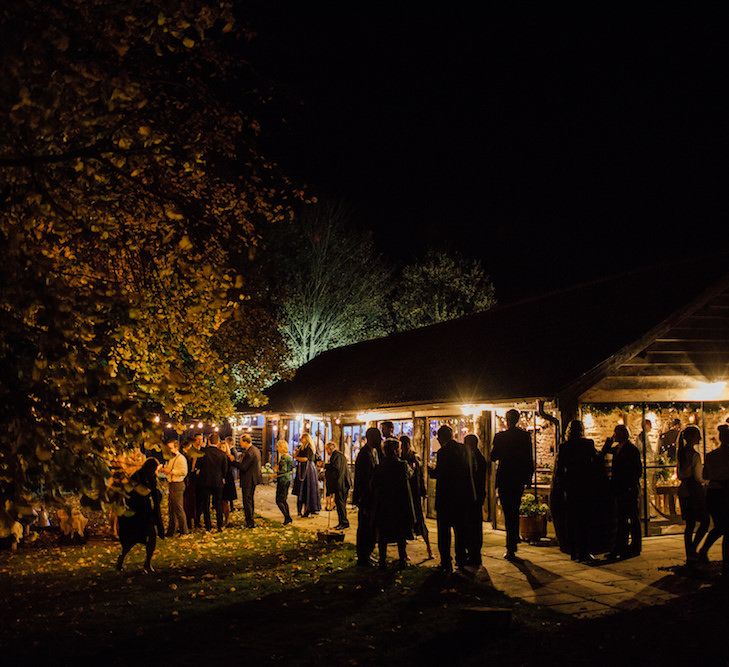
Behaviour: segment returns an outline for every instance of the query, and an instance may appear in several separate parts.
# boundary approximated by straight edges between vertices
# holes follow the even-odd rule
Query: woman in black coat
[[[432,550],[429,539],[429,532],[425,520],[422,501],[427,495],[422,466],[413,449],[410,438],[406,435],[400,436],[401,452],[401,458],[408,466],[410,470],[409,482],[415,515],[415,519],[413,531],[415,535],[419,535],[423,537],[426,547],[429,560],[433,558]]]
[[[572,560],[587,561],[593,560],[590,551],[590,525],[593,519],[592,513],[594,504],[597,469],[602,467],[593,441],[584,437],[584,424],[578,420],[572,420],[568,426],[565,442],[561,445],[556,465],[556,473],[561,482],[566,506],[566,527]]]
[[[160,505],[161,494],[157,486],[156,472],[159,464],[155,458],[148,458],[139,470],[132,475],[130,479],[134,486],[127,501],[127,510],[133,514],[128,516],[124,515],[119,517],[119,538],[122,548],[121,553],[117,561],[117,569],[122,572],[125,557],[135,544],[144,544],[146,549],[146,558],[144,564],[144,570],[148,573],[154,572],[151,562],[156,546],[156,538],[158,533],[160,538],[164,540],[164,529],[161,516]]]
[[[374,515],[377,541],[379,550],[379,559],[380,569],[386,569],[387,544],[395,542],[398,546],[399,566],[404,568],[407,563],[406,540],[414,538],[412,532],[415,521],[415,512],[410,488],[407,463],[399,459],[400,443],[394,439],[387,439],[383,447],[384,460],[375,469],[373,475]]]

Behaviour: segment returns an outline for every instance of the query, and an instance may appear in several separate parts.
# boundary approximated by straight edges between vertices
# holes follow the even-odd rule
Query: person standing
[[[670,462],[676,462],[677,447],[678,441],[681,431],[681,420],[675,417],[671,422],[670,428],[664,433],[659,436],[658,454],[665,457]]]
[[[294,458],[297,462],[295,493],[297,497],[297,508],[299,516],[306,517],[320,513],[321,506],[318,482],[318,473],[316,465],[317,457],[313,446],[311,437],[309,433],[303,433],[300,438],[299,446],[294,454]]]
[[[486,486],[487,464],[486,460],[479,448],[479,437],[474,434],[467,434],[464,439],[464,446],[470,450],[474,465],[474,484],[476,495],[476,500],[468,517],[468,531],[470,536],[468,549],[468,561],[470,565],[478,567],[482,566],[483,528],[483,507],[486,497]]]
[[[156,473],[159,463],[155,458],[147,458],[139,470],[129,477],[134,486],[127,501],[127,508],[132,513],[128,516],[125,514],[119,517],[119,538],[122,550],[117,560],[116,567],[118,571],[123,571],[124,561],[126,556],[135,544],[144,544],[146,551],[144,569],[146,573],[154,572],[151,562],[156,546],[157,535],[164,540],[164,528],[161,515],[160,504],[161,495],[158,489]],[[147,492],[138,492],[138,487],[143,487]]]
[[[613,436],[607,439],[602,454],[612,453],[612,463],[610,484],[611,492],[615,501],[617,525],[614,547],[608,555],[609,560],[622,559],[638,556],[641,552],[642,540],[638,504],[640,481],[642,470],[641,454],[638,449],[629,439],[629,433],[626,425],[618,424],[614,430]]]
[[[384,460],[374,469],[372,483],[374,504],[373,510],[379,556],[379,569],[386,569],[387,561],[387,544],[397,543],[400,569],[407,566],[406,540],[413,539],[412,531],[415,519],[415,515],[408,477],[408,468],[407,463],[399,459],[400,443],[395,439],[389,439],[384,442],[383,450]]]
[[[261,456],[258,447],[253,445],[250,435],[244,434],[240,439],[240,444],[243,450],[243,455],[240,461],[233,464],[240,471],[240,482],[245,521],[246,528],[255,528],[254,513],[254,496],[256,486],[262,482],[261,463]]]
[[[422,466],[412,446],[410,438],[405,434],[400,437],[401,453],[401,457],[408,465],[410,469],[410,473],[409,480],[413,505],[415,513],[415,521],[413,529],[414,534],[422,536],[425,543],[429,560],[433,560],[433,553],[429,538],[429,531],[425,519],[423,509],[423,501],[427,496],[427,492],[424,479]]]
[[[287,498],[291,483],[291,474],[294,466],[293,459],[288,451],[288,442],[285,440],[279,440],[276,445],[276,449],[279,456],[278,462],[275,468],[276,476],[276,505],[282,513],[284,518],[283,525],[285,526],[292,523]]]
[[[223,530],[223,521],[222,498],[224,483],[229,465],[228,458],[218,446],[219,438],[217,434],[210,435],[209,444],[202,450],[203,455],[199,463],[199,482],[198,491],[200,495],[205,528],[208,532],[212,530],[211,515],[211,498],[215,510],[216,518],[216,525],[218,532]]]
[[[707,497],[707,505],[713,522],[713,526],[699,552],[699,562],[708,563],[708,551],[718,538],[723,536],[722,545],[722,569],[723,575],[729,575],[729,425],[723,424],[718,427],[720,444],[718,448],[706,454],[703,475],[708,482]]]
[[[202,455],[203,441],[203,436],[198,434],[184,452],[188,465],[188,474],[185,481],[185,489],[183,498],[184,502],[184,508],[189,529],[198,528],[200,525],[201,503],[199,497],[199,475],[200,471],[199,467]]]
[[[558,454],[555,473],[563,488],[566,511],[566,532],[572,560],[589,562],[595,560],[590,553],[590,524],[593,517],[593,501],[597,471],[601,466],[593,440],[584,437],[584,423],[579,420],[573,420],[568,424],[565,440],[561,446]]]
[[[235,483],[234,472],[235,469],[233,464],[235,459],[229,440],[231,440],[227,438],[219,443],[219,447],[227,458],[229,462],[225,476],[222,494],[223,521],[226,528],[229,525],[230,515],[234,508],[234,503],[237,498],[237,491]]]
[[[325,473],[326,491],[327,495],[333,495],[338,518],[338,524],[334,530],[343,530],[349,527],[346,505],[348,495],[351,484],[348,464],[343,453],[338,450],[335,442],[328,442],[325,447],[329,460],[325,465]]]
[[[378,428],[372,427],[366,430],[366,442],[361,448],[356,458],[353,494],[353,502],[358,508],[358,524],[356,538],[357,566],[369,568],[372,564],[370,559],[376,542],[375,534],[373,480],[375,470],[379,463],[378,449],[381,443],[381,434]]]
[[[188,465],[185,456],[179,452],[179,442],[175,439],[170,439],[166,444],[171,456],[167,463],[159,469],[168,479],[168,520],[167,537],[173,536],[176,531],[183,535],[188,534],[189,530],[184,508],[185,479],[188,472]]]
[[[438,537],[438,548],[441,560],[440,565],[441,570],[446,573],[452,572],[451,544],[451,528],[455,536],[455,558],[457,568],[465,567],[468,563],[468,518],[476,501],[476,494],[473,477],[473,461],[469,450],[463,445],[453,440],[453,431],[448,425],[443,425],[438,429],[437,436],[440,447],[436,455],[435,465],[430,469],[430,474],[436,481],[436,490],[435,503],[437,515]]]
[[[518,427],[520,412],[512,408],[506,414],[507,430],[494,435],[491,457],[491,463],[498,463],[495,482],[505,519],[506,537],[506,551],[503,557],[509,560],[515,560],[519,537],[519,508],[525,487],[531,483],[534,467],[531,438],[526,431]]]
[[[696,426],[688,425],[681,434],[678,442],[676,475],[680,483],[678,493],[682,516],[685,522],[684,541],[687,564],[694,563],[698,559],[697,548],[708,531],[709,523],[709,515],[707,510],[706,495],[702,473],[703,467],[700,455],[695,448],[701,440],[701,432]]]

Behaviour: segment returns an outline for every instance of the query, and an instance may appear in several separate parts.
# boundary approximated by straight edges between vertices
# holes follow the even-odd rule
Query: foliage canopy
[[[399,331],[409,330],[487,310],[496,303],[494,286],[479,261],[466,259],[457,254],[441,252],[430,250],[423,259],[405,267],[392,303],[395,327]]]
[[[0,272],[0,414],[4,427],[0,440],[0,511],[3,524],[29,510],[30,495],[83,491],[89,499],[109,498],[107,463],[110,453],[150,437],[150,419],[157,410],[180,422],[188,414],[218,418],[230,413],[235,382],[226,346],[212,344],[220,329],[234,316],[245,298],[243,278],[229,269],[229,249],[255,246],[258,226],[287,219],[289,207],[272,165],[256,149],[259,122],[240,109],[256,110],[261,96],[244,91],[246,80],[255,88],[239,54],[229,47],[248,36],[235,20],[231,3],[202,0],[127,0],[9,0],[0,7],[0,114],[3,129],[0,138],[0,243],[4,249]],[[225,92],[237,86],[235,104]],[[259,396],[254,377],[250,392]]]

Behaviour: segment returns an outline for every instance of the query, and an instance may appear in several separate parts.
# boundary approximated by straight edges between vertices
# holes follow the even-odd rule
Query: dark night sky
[[[557,15],[511,4],[476,10],[468,2],[452,8],[442,3],[426,10],[423,3],[311,2],[259,2],[249,14],[259,35],[254,44],[253,64],[276,84],[278,104],[286,113],[286,126],[270,125],[270,149],[286,172],[321,192],[349,201],[358,224],[373,230],[380,245],[394,261],[408,260],[430,245],[451,248],[482,259],[494,278],[501,301],[641,265],[727,246],[727,157],[727,17],[672,13],[663,5],[639,14],[610,12]]]

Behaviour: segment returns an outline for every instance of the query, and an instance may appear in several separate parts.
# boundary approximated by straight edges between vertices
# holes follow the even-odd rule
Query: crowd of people
[[[337,531],[348,529],[347,503],[350,491],[358,512],[356,540],[357,566],[387,568],[387,545],[397,545],[399,567],[407,566],[407,541],[422,536],[430,559],[434,557],[423,509],[426,492],[424,469],[407,434],[394,438],[392,422],[382,422],[380,428],[370,427],[355,461],[353,482],[346,458],[333,441],[326,444],[327,463],[318,458],[310,434],[303,433],[292,457],[285,439],[277,443],[278,462],[275,467],[276,503],[282,514],[284,526],[293,523],[288,502],[289,492],[295,494],[298,517],[316,516],[321,510],[321,486],[325,491],[327,510],[337,510]],[[134,544],[146,545],[145,570],[150,571],[157,536],[185,535],[202,524],[210,532],[214,510],[218,532],[226,527],[237,493],[235,475],[239,480],[246,528],[255,528],[255,487],[262,482],[260,451],[246,434],[241,437],[239,450],[233,447],[232,437],[221,441],[214,433],[206,445],[201,434],[182,452],[174,439],[167,442],[168,458],[164,466],[149,458],[132,477],[134,488],[128,502],[130,512],[119,518],[119,537],[122,548],[117,565],[122,570],[125,557]],[[488,464],[496,464],[495,485],[504,515],[506,538],[505,559],[518,561],[519,511],[522,498],[534,475],[533,445],[529,433],[518,426],[521,414],[516,410],[506,412],[506,429],[494,436],[489,462],[480,451],[478,436],[468,433],[461,444],[454,440],[452,428],[443,424],[436,433],[440,446],[427,474],[435,480],[435,507],[437,515],[437,544],[442,572],[453,571],[452,541],[456,568],[482,566],[483,518]],[[570,422],[556,462],[551,501],[560,505],[562,518],[560,545],[567,546],[574,561],[595,562],[596,529],[611,535],[608,560],[631,558],[641,554],[641,528],[639,498],[643,468],[641,454],[624,425],[618,424],[599,452],[585,435],[582,421]],[[692,424],[676,434],[675,450],[687,563],[708,563],[708,550],[723,535],[723,572],[729,571],[729,424],[719,426],[720,447],[708,453],[703,464],[697,449],[702,432]],[[168,480],[168,524],[165,532],[160,509],[161,494],[156,480],[161,476]],[[611,531],[595,521],[599,506],[609,508]],[[379,559],[372,556],[377,546]]]
[[[629,432],[625,425],[619,423],[598,453],[593,440],[584,437],[584,427],[582,421],[574,420],[569,425],[557,459],[552,497],[553,503],[558,500],[564,515],[565,542],[570,546],[572,559],[589,562],[595,561],[591,547],[603,538],[595,532],[605,531],[605,525],[596,524],[595,517],[600,515],[598,507],[606,507],[614,512],[615,536],[606,559],[613,560],[635,557],[641,553],[642,537],[639,502],[643,465],[639,448],[630,441]],[[672,450],[666,452],[676,459],[676,474],[681,515],[685,523],[684,538],[687,565],[708,564],[708,550],[723,535],[722,561],[724,573],[729,573],[729,426],[724,423],[718,427],[720,447],[707,453],[704,464],[697,449],[702,437],[700,429],[692,424],[682,430],[671,424],[675,435],[668,444]]]
[[[238,494],[235,479],[237,473],[241,494],[245,527],[255,528],[255,488],[262,480],[260,452],[247,434],[241,436],[238,450],[234,448],[232,437],[221,440],[217,434],[211,434],[206,445],[202,434],[198,434],[183,453],[176,438],[165,443],[168,458],[162,466],[156,458],[148,458],[131,477],[133,488],[127,502],[129,512],[118,518],[118,535],[121,546],[121,553],[117,561],[117,569],[122,570],[126,556],[135,544],[143,544],[146,550],[145,571],[154,571],[151,562],[158,536],[162,538],[188,534],[194,529],[203,526],[207,532],[212,530],[212,509],[215,513],[216,529],[220,532],[229,524],[231,511]],[[166,478],[168,485],[168,524],[165,532],[161,511],[162,494],[158,484],[159,477]]]

